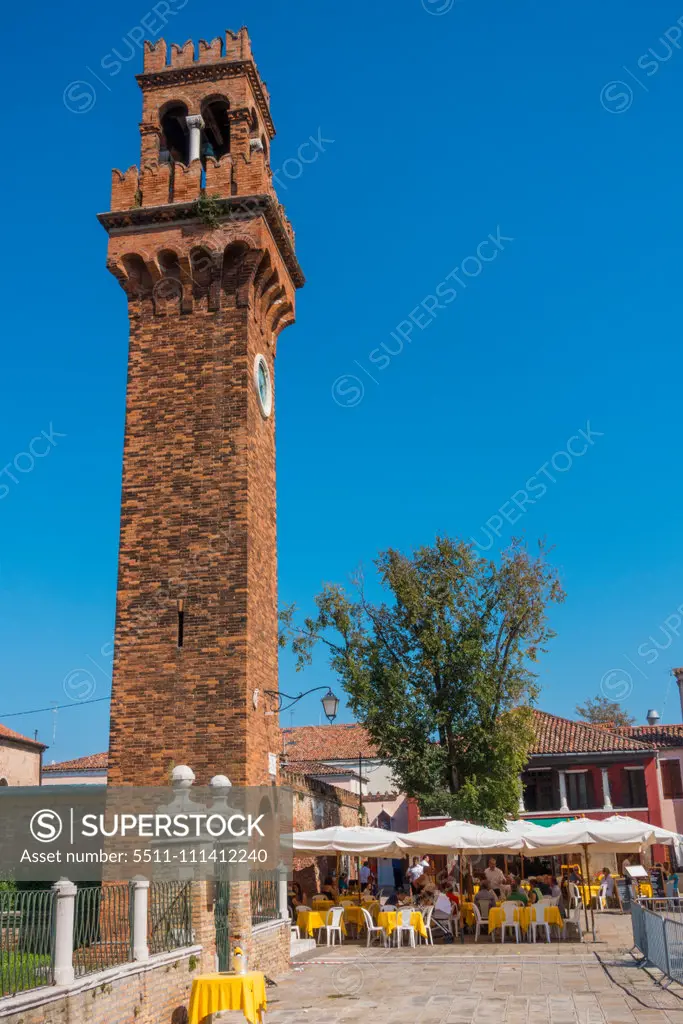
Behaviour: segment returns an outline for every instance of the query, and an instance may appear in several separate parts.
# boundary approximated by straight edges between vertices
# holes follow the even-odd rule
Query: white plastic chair
[[[397,911],[396,943],[397,947],[402,944],[402,934],[407,934],[410,940],[410,947],[416,947],[415,930],[410,922],[412,913],[414,913],[414,908],[402,908]]]
[[[454,937],[458,935],[458,922],[459,912],[445,894],[439,894],[435,903],[431,917],[431,933],[433,938],[433,930],[434,926],[446,936]]]
[[[290,924],[290,931],[291,935],[297,939],[301,938],[299,926],[294,921],[291,909],[288,904],[287,911]]]
[[[327,913],[325,927],[327,945],[335,945],[334,941],[335,935],[338,935],[340,944],[343,944],[343,934],[341,926],[343,917],[344,907],[333,907]]]
[[[480,935],[480,931],[482,927],[486,928],[488,932],[488,919],[484,920],[478,906],[475,902],[472,907],[475,920],[475,944],[478,940]],[[494,932],[489,933],[493,942],[494,939]]]
[[[529,924],[527,933],[531,938],[534,943],[536,942],[538,929],[545,930],[547,942],[551,943],[550,929],[549,925],[545,922],[545,907],[550,905],[544,901],[539,901],[531,907],[531,919]]]
[[[427,933],[427,938],[425,939],[420,935],[418,936],[420,943],[424,943],[428,945],[434,945],[432,930],[432,918],[434,911],[434,905],[430,905],[423,910],[422,913],[424,923]]]
[[[373,921],[371,914],[364,908],[362,908],[362,912],[367,935],[366,946],[370,946],[373,934],[381,937],[382,943],[386,948],[387,942],[387,938],[385,930],[381,927],[376,925]]]
[[[569,909],[571,910],[578,906],[578,907],[582,907],[582,899],[578,884],[569,881],[568,885],[569,895]]]
[[[519,909],[517,902],[513,901],[507,901],[502,904],[502,909],[504,917],[501,926],[501,942],[504,943],[505,939],[506,930],[510,928],[514,931],[517,944],[521,941],[520,927],[518,922],[514,920],[515,911]]]
[[[568,911],[567,919],[565,923],[565,927],[570,924],[572,924],[576,927],[580,941],[584,942],[583,933],[583,929],[581,921],[581,913],[582,907],[579,904]]]

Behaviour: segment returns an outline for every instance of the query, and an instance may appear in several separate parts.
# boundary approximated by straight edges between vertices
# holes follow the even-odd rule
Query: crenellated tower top
[[[305,281],[294,252],[294,233],[275,192],[270,164],[270,143],[275,134],[268,91],[258,72],[246,27],[206,42],[167,45],[165,40],[144,43],[143,72],[136,77],[143,93],[140,166],[112,172],[111,210],[98,218],[110,235],[108,266],[129,294],[139,298],[141,283],[148,290],[167,273],[165,252],[150,252],[150,229],[182,229],[158,238],[165,248],[170,248],[177,264],[189,266],[181,306],[186,313],[193,304],[192,246],[188,241],[188,225],[194,224],[194,234],[211,235],[211,245],[205,238],[193,241],[209,251],[217,274],[219,255],[233,241],[268,253],[272,265],[278,266],[293,310],[293,291]],[[265,245],[263,224],[270,241]],[[217,302],[215,294],[208,308]]]

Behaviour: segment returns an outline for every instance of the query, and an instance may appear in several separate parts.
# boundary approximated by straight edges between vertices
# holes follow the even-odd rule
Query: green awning
[[[530,818],[525,818],[524,820],[536,825],[544,827],[548,827],[556,824],[562,822],[573,820],[571,817],[550,817],[548,818],[540,818],[536,819]]]

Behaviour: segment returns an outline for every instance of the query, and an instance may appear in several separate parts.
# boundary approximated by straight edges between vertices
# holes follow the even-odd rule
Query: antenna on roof
[[[51,702],[54,706],[52,711],[53,715],[53,722],[52,745],[54,746],[56,742],[57,723],[57,719],[58,711],[57,702]]]

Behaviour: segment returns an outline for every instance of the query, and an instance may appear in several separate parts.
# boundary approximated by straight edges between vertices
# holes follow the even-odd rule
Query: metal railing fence
[[[271,872],[259,872],[252,875],[251,880],[251,916],[253,925],[279,919],[281,915],[278,904],[278,871]]]
[[[631,914],[634,944],[649,962],[669,977],[679,982],[683,982],[683,900],[679,897],[656,898],[642,898],[632,904]]]
[[[130,887],[128,883],[81,888],[77,891],[75,904],[73,966],[77,977],[92,973],[125,963],[133,960],[132,945],[132,904]]]
[[[52,890],[29,890],[25,891],[0,891],[0,996],[12,995],[25,990],[52,984],[54,960],[54,941],[53,918],[54,894]]]
[[[167,951],[193,944],[192,918],[191,882],[168,881],[151,883],[149,891],[148,916],[148,943],[150,955]]]

